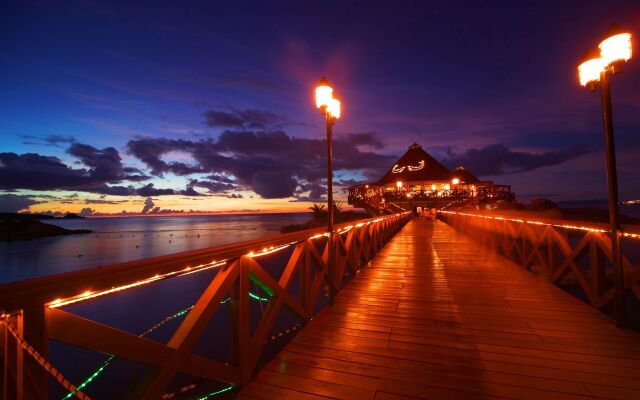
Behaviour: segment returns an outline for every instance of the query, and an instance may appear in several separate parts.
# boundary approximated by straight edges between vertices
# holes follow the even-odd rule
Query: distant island
[[[15,240],[28,240],[51,236],[92,233],[92,230],[82,229],[70,230],[42,222],[39,220],[55,219],[57,218],[49,215],[41,214],[0,213],[0,240],[4,241]],[[75,214],[70,213],[58,219],[67,219],[84,218]]]

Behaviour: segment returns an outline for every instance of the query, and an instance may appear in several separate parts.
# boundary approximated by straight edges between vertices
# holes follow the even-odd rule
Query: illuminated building
[[[374,214],[378,214],[388,211],[396,212],[400,208],[407,210],[411,209],[418,211],[423,208],[442,208],[454,202],[464,202],[489,203],[503,200],[512,201],[514,197],[508,185],[496,185],[490,181],[482,181],[471,172],[460,165],[452,172],[430,155],[418,144],[414,142],[407,151],[383,176],[379,181],[356,185],[349,188],[349,204],[359,208],[363,208]]]

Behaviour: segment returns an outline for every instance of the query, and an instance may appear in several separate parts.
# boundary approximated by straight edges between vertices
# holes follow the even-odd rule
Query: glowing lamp
[[[317,86],[315,90],[315,96],[316,104],[317,108],[328,108],[333,97],[333,88],[329,84],[328,80],[323,76]]]
[[[403,185],[401,181],[397,181],[396,184],[397,188],[402,188]]]
[[[601,57],[604,61],[606,66],[610,66],[616,63],[628,61],[632,56],[632,51],[631,34],[627,31],[623,29],[617,24],[613,23],[610,27],[604,39],[600,42],[599,46]]]
[[[460,182],[461,181],[457,178],[453,178],[452,180],[452,184],[454,185],[458,185]]]
[[[446,190],[450,190],[450,185],[448,184],[446,184],[445,187]]]
[[[436,190],[436,185],[434,184],[431,185],[431,190]]]
[[[331,98],[329,102],[327,108],[327,112],[330,116],[334,118],[339,119],[341,114],[341,102],[335,98]]]
[[[592,58],[580,64],[578,68],[579,72],[579,78],[581,86],[586,87],[590,85],[594,85],[599,81],[601,72],[605,70],[606,64],[602,58]]]

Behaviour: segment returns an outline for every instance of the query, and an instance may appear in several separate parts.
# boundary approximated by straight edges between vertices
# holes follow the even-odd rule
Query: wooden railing
[[[623,257],[623,275],[619,281],[623,283],[623,287],[617,289],[614,284],[616,280],[612,266],[611,239],[607,224],[591,223],[568,220],[525,218],[521,216],[510,216],[491,214],[476,214],[463,212],[439,211],[439,218],[460,231],[466,233],[514,261],[525,268],[539,275],[544,275],[549,282],[564,287],[577,286],[584,293],[581,297],[593,306],[602,311],[620,311],[624,314],[624,304],[636,304],[640,297],[640,267],[631,263],[627,258]],[[640,239],[640,232],[628,226],[622,236],[634,241]],[[640,310],[640,309],[626,310],[626,315],[637,314]],[[622,302],[613,302],[617,292]],[[620,310],[611,310],[613,306],[623,308]],[[635,297],[631,302],[629,296]]]
[[[3,395],[5,399],[48,398],[48,375],[42,366],[47,357],[49,341],[55,341],[153,366],[135,397],[159,400],[177,373],[186,373],[193,376],[240,386],[252,376],[261,357],[267,339],[281,310],[285,307],[296,315],[303,324],[313,318],[314,308],[326,285],[338,291],[343,284],[346,273],[352,276],[370,260],[410,218],[410,212],[389,216],[336,225],[334,239],[335,265],[330,269],[327,263],[329,245],[325,229],[320,228],[229,245],[128,262],[109,266],[32,279],[0,286],[0,305],[5,323],[0,335],[4,335],[3,346]],[[138,336],[113,327],[90,320],[63,310],[64,306],[101,297],[179,276],[216,268],[215,275],[168,342],[163,343]],[[231,362],[227,363],[193,353],[192,347],[229,293],[232,336]],[[270,297],[255,329],[251,330],[249,282],[261,287]],[[288,248],[291,252],[279,277],[271,276],[260,263]],[[43,358],[39,360],[29,356],[8,331],[12,327]],[[298,293],[292,294],[294,279]]]

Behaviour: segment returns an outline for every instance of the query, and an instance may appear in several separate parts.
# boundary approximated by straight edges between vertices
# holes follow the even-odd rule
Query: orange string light
[[[114,293],[145,285],[168,278],[187,275],[222,266],[227,264],[228,260],[223,260],[219,261],[214,261],[196,266],[188,266],[182,269],[163,274],[157,274],[149,278],[99,291],[95,291],[88,290],[78,295],[66,298],[58,298],[45,305],[50,308],[57,308]],[[244,255],[253,258],[259,257],[277,252],[285,249],[292,245],[303,241],[296,241],[278,246],[271,246],[258,251],[252,251]],[[379,222],[387,219],[405,215],[410,212],[403,212],[386,217],[373,220],[355,225],[355,227],[360,227]],[[340,234],[345,233],[354,228],[352,224],[341,229],[336,233]],[[328,232],[311,236],[306,240],[313,240],[322,237],[328,236]]]
[[[606,233],[610,233],[610,230],[596,228],[585,226],[562,224],[545,223],[545,222],[502,217],[468,213],[457,212],[440,210],[439,213],[450,214],[481,218],[524,223],[535,225],[547,226],[551,226],[559,228],[595,232]],[[636,239],[640,239],[640,234],[628,233],[621,232],[622,236]]]

